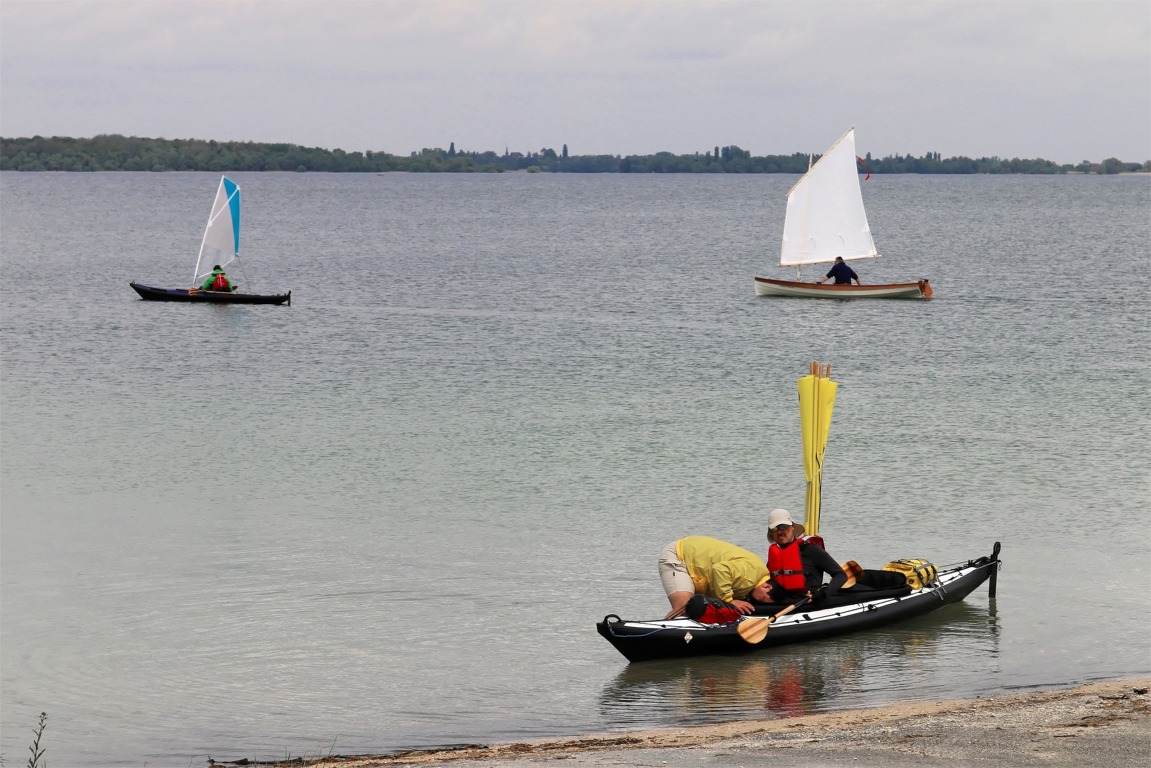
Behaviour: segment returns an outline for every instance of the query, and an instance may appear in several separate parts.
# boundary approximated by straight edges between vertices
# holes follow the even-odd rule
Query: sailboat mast
[[[796,282],[802,282],[801,274],[802,264],[796,264]],[[808,168],[806,173],[810,173],[813,166],[813,154],[809,152],[808,164]]]

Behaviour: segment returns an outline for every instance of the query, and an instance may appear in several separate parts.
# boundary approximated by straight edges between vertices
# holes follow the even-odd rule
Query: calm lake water
[[[40,711],[48,712],[45,760],[52,766],[189,766],[207,761],[348,754],[832,711],[898,701],[990,695],[1151,673],[1151,452],[1151,177],[873,177],[863,189],[881,258],[856,267],[866,283],[931,277],[934,302],[849,302],[756,298],[752,276],[792,276],[776,265],[788,176],[674,176],[234,174],[244,193],[241,286],[258,292],[293,291],[292,307],[190,306],[141,302],[127,284],[188,285],[218,174],[1,174],[0,525],[0,753],[9,764],[24,761]],[[740,658],[629,665],[593,628],[605,614],[654,619],[667,609],[654,564],[661,547],[682,535],[709,534],[763,552],[767,511],[779,505],[801,513],[805,494],[795,384],[812,359],[828,363],[840,387],[826,456],[822,529],[832,555],[874,567],[901,556],[953,563],[1003,548],[996,600],[981,589],[962,604],[892,628]]]

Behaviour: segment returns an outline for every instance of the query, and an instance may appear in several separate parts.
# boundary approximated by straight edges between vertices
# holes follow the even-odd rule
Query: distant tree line
[[[89,172],[96,171],[198,171],[393,172],[507,172],[512,171],[590,173],[802,173],[808,168],[808,154],[755,156],[734,144],[685,155],[661,152],[650,155],[570,155],[566,143],[559,152],[547,147],[536,152],[457,151],[454,141],[447,150],[429,147],[405,156],[379,152],[350,152],[307,147],[285,143],[225,142],[192,139],[176,140],[129,137],[114,134],[85,138],[56,137],[0,138],[0,170]],[[861,171],[877,174],[898,173],[939,174],[1063,174],[1072,172],[1106,174],[1151,170],[1151,160],[1136,164],[1109,157],[1098,164],[1086,160],[1076,165],[1060,165],[1048,160],[956,157],[945,159],[935,151],[920,157],[905,155],[860,158]]]

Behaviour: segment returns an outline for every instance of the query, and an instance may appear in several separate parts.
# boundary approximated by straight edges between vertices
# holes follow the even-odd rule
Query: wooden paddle
[[[765,639],[771,624],[777,619],[802,606],[813,598],[814,593],[793,604],[786,607],[771,617],[745,617],[737,624],[737,632],[741,638],[750,644],[758,644]],[[840,589],[852,587],[856,582],[857,576],[863,574],[863,569],[854,560],[841,564],[841,567],[847,575],[847,579]],[[819,588],[816,592],[823,591],[827,585]]]
[[[788,606],[771,617],[746,617],[737,624],[737,634],[748,643],[754,645],[758,644],[766,638],[770,624],[777,619],[801,606],[810,600],[812,596],[805,596],[803,599],[794,604]]]

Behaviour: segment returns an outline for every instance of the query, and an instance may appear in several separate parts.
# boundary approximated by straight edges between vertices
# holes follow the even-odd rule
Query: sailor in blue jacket
[[[855,271],[845,263],[842,257],[836,257],[833,266],[827,274],[817,282],[821,284],[830,278],[834,278],[835,285],[850,284],[853,279],[857,285],[862,285]]]

